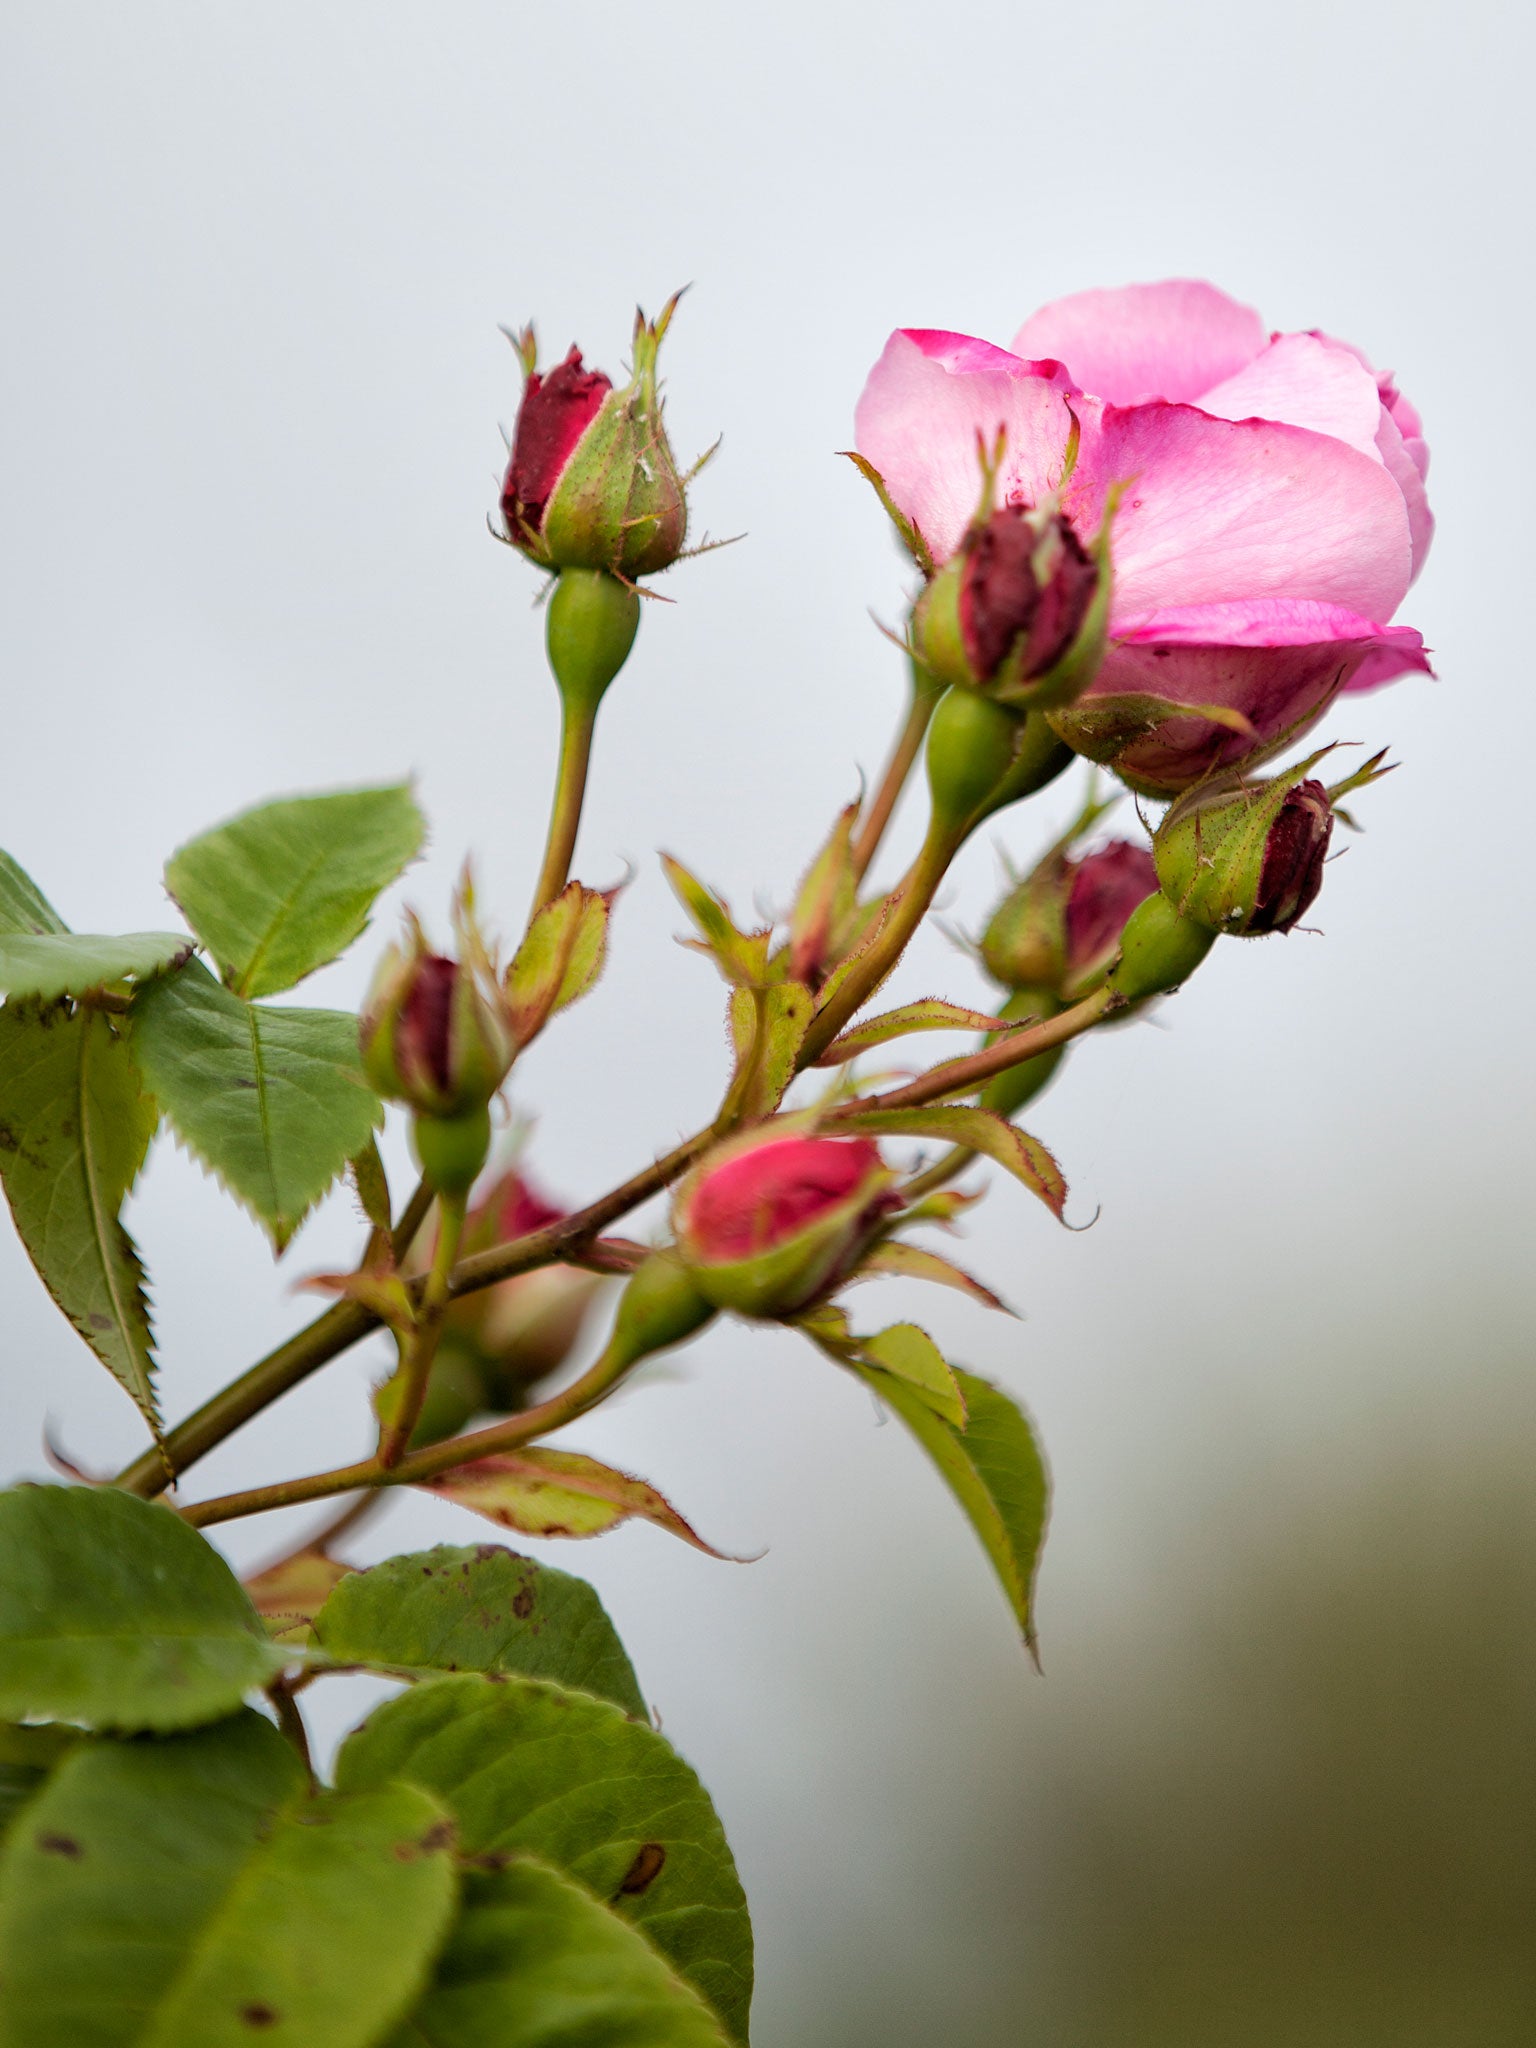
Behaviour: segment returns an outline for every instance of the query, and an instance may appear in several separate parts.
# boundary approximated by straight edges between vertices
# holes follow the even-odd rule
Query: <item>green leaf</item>
[[[496,1545],[445,1546],[388,1560],[369,1570],[352,1573],[335,1586],[315,1622],[315,1641],[333,1661],[415,1673],[499,1672],[548,1679],[613,1702],[634,1718],[646,1719],[646,1709],[628,1656],[594,1589],[585,1581]]]
[[[519,1857],[501,1871],[468,1876],[463,1911],[439,1963],[434,1985],[390,2048],[583,2048],[724,2048],[728,2038],[710,2009],[639,1932],[578,1883],[539,1861]]]
[[[69,930],[31,878],[8,853],[0,851],[0,932],[8,934],[60,934]]]
[[[1026,1646],[1034,1653],[1033,1588],[1048,1515],[1049,1479],[1030,1424],[1013,1401],[992,1384],[958,1368],[955,1375],[969,1418],[963,1431],[940,1418],[918,1391],[886,1371],[856,1367],[869,1386],[901,1416],[938,1468],[982,1541],[1022,1631]]]
[[[159,1742],[95,1746],[73,1755],[25,1811],[0,1862],[0,1968],[7,1988],[7,2048],[227,2048],[271,2030],[273,2040],[366,2048],[392,2028],[421,1994],[454,1908],[452,1825],[431,1796],[409,1786],[378,1787],[357,1795],[308,1797],[298,1758],[268,1722],[245,1714],[195,1735]]]
[[[598,980],[606,961],[607,933],[613,894],[592,890],[574,881],[535,915],[508,972],[506,990],[518,1045],[529,1044],[552,1015],[586,995]]]
[[[918,1279],[953,1287],[984,1307],[1011,1314],[1004,1301],[993,1291],[952,1261],[928,1249],[896,1240],[890,1240],[879,1245],[861,1260],[857,1278],[889,1276]]]
[[[1054,1158],[1042,1143],[990,1111],[964,1105],[937,1104],[916,1108],[838,1116],[837,1127],[893,1136],[928,1137],[972,1150],[995,1160],[1041,1199],[1060,1221],[1069,1190]]]
[[[198,936],[219,963],[226,984],[246,998],[283,992],[344,951],[365,928],[375,897],[420,853],[426,824],[408,786],[395,786],[284,800],[253,809],[181,847],[166,865],[165,884]]]
[[[271,1642],[228,1565],[206,1540],[167,1508],[110,1488],[24,1486],[0,1494],[0,1719],[67,1719],[98,1730],[176,1730],[234,1712],[249,1691],[269,1681],[288,1660]]]
[[[450,1469],[420,1483],[421,1487],[521,1534],[550,1538],[583,1538],[598,1535],[635,1516],[648,1520],[715,1558],[722,1555],[701,1539],[655,1487],[584,1455],[539,1447],[514,1449]]]
[[[15,1818],[34,1794],[46,1781],[47,1772],[30,1766],[0,1762],[0,1841],[4,1838]]]
[[[882,1043],[916,1032],[939,1030],[966,1030],[999,1034],[999,1018],[937,998],[928,997],[862,1022],[833,1041],[813,1064],[820,1066],[839,1065]]]
[[[133,1009],[133,1044],[146,1080],[183,1143],[268,1230],[279,1253],[305,1216],[382,1122],[382,1107],[360,1072],[356,1018],[344,1012],[254,1005],[228,992],[195,960],[178,974],[139,990]]]
[[[24,1725],[0,1725],[0,1841],[29,1799],[45,1784],[57,1763],[85,1738],[79,1729],[54,1724]]]
[[[771,930],[742,933],[733,922],[727,905],[670,856],[664,854],[660,857],[667,879],[701,935],[699,941],[684,941],[693,949],[710,954],[727,980],[743,987],[761,986],[769,980],[768,953]]]
[[[863,455],[851,450],[838,451],[849,459],[874,489],[881,504],[897,529],[899,536],[926,576],[933,575],[935,564],[927,543],[917,526],[899,509],[887,488],[880,472]]]
[[[343,1746],[335,1770],[340,1788],[351,1791],[403,1778],[439,1796],[458,1818],[462,1849],[471,1855],[529,1853],[559,1866],[642,1930],[719,2013],[735,2040],[744,2040],[751,1992],[751,1933],[745,1900],[720,1823],[694,1773],[653,1730],[609,1703],[538,1680],[459,1677],[426,1683],[383,1705]]]
[[[283,1805],[303,1791],[304,1775],[294,1750],[263,1717],[248,1711],[208,1729],[166,1740],[85,1745],[66,1759],[12,1827],[0,1858],[0,1979],[6,1992],[0,2039],[16,2048],[138,2048],[191,1943],[213,1914]]]
[[[64,1314],[158,1430],[158,1414],[152,1380],[152,1334],[140,1258],[119,1217],[120,1207],[140,1171],[158,1120],[156,1105],[144,1092],[127,1043],[99,1011],[8,1005],[0,1011],[0,1172],[19,1236],[44,1284]]]
[[[899,1323],[871,1336],[857,1339],[859,1353],[866,1362],[902,1380],[940,1418],[956,1430],[965,1430],[967,1410],[957,1377],[929,1335],[914,1323]]]
[[[454,1828],[437,1802],[415,1787],[399,1784],[351,1794],[322,1793],[283,1812],[197,1935],[141,2039],[144,2048],[240,2048],[256,2031],[275,2030],[273,2038],[343,2048],[369,2048],[420,1996],[457,1904],[457,1876],[451,1852]]]
[[[737,1069],[728,1103],[729,1113],[742,1120],[758,1120],[773,1114],[794,1077],[800,1048],[815,1013],[815,1001],[808,987],[799,982],[786,981],[763,988],[738,986],[732,989],[729,1015]]]
[[[84,994],[125,979],[147,980],[184,961],[194,948],[187,934],[146,932],[117,936],[62,934],[21,934],[0,936],[0,993],[14,999],[33,997],[47,1000]]]

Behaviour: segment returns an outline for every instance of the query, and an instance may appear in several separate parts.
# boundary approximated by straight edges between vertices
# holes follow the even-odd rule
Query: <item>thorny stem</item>
[[[449,1300],[449,1286],[466,1219],[467,1193],[439,1195],[439,1228],[432,1263],[423,1288],[411,1339],[400,1367],[400,1390],[397,1410],[380,1434],[379,1461],[385,1468],[397,1465],[418,1424]]]
[[[144,1497],[154,1497],[169,1485],[167,1470],[178,1476],[272,1402],[379,1326],[379,1318],[359,1303],[343,1299],[255,1365],[165,1436],[163,1447],[146,1453],[119,1474],[114,1484]],[[712,1127],[700,1132],[595,1202],[556,1223],[460,1262],[450,1280],[450,1296],[455,1299],[517,1274],[579,1254],[608,1225],[676,1180],[699,1156],[714,1136]]]
[[[584,1375],[545,1402],[486,1428],[409,1453],[388,1470],[377,1459],[200,1502],[179,1511],[185,1520],[197,1528],[352,1490],[419,1482],[493,1454],[513,1449],[564,1426],[601,1401],[638,1361],[630,1350],[610,1345]]]
[[[796,1066],[802,1069],[814,1062],[893,970],[928,910],[963,836],[932,823],[922,849],[895,895],[886,927],[868,953],[814,1020],[801,1047]]]
[[[827,1113],[827,1121],[834,1122],[879,1111],[898,1111],[973,1093],[994,1075],[1081,1035],[1122,1005],[1122,999],[1106,986],[1057,1014],[1030,1027],[1005,1034],[989,1047],[969,1056],[945,1062],[901,1088],[843,1103]]]
[[[560,894],[567,884],[582,812],[596,717],[596,707],[573,708],[562,695],[562,732],[554,798],[544,859],[532,906],[533,915]]]
[[[856,832],[851,850],[854,879],[861,882],[872,862],[919,753],[939,693],[914,668],[911,698],[905,721],[895,743],[875,795]]]
[[[261,1360],[120,1473],[115,1484],[143,1497],[154,1497],[256,1414],[378,1326],[378,1318],[359,1303],[343,1300]],[[569,1257],[581,1258],[605,1227],[678,1179],[720,1134],[717,1120],[598,1200],[556,1223],[460,1262],[446,1279],[450,1300]],[[564,1396],[470,1437],[405,1456],[391,1472],[372,1461],[184,1510],[196,1523],[410,1479],[523,1442],[572,1418],[560,1405],[592,1379],[590,1373]],[[888,975],[924,917],[964,833],[943,832],[932,822],[924,846],[899,891],[881,941],[813,1024],[797,1066],[809,1066]],[[902,1089],[842,1105],[828,1114],[833,1122],[878,1108],[901,1109],[975,1091],[992,1075],[1074,1037],[1097,1022],[1115,1002],[1103,991],[1053,1018],[1005,1037],[971,1058],[948,1062]],[[594,721],[590,716],[565,719],[554,812],[538,900],[542,904],[564,886],[579,820]],[[432,1197],[419,1186],[393,1235],[397,1258],[415,1236]],[[917,712],[916,701],[883,782],[892,788],[891,805],[910,764],[899,766]]]
[[[425,1221],[435,1199],[435,1190],[423,1176],[413,1191],[391,1235],[391,1250],[393,1259],[397,1264],[405,1259]]]

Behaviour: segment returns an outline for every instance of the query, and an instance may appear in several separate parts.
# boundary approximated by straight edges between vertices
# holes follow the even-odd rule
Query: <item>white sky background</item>
[[[672,1734],[715,1792],[757,1910],[761,2042],[831,2043],[877,1997],[890,2042],[922,2041],[1015,1928],[944,1919],[944,1897],[999,1783],[1030,1771],[1033,1728],[1088,1714],[1246,1520],[1289,1514],[1319,1471],[1373,1466],[1396,1437],[1465,1425],[1528,1430],[1532,840],[1517,775],[1535,740],[1519,611],[1530,582],[1529,32],[1491,4],[1009,5],[549,6],[9,5],[0,32],[1,628],[7,725],[0,836],[74,924],[111,931],[165,923],[159,865],[184,837],[266,795],[417,774],[435,842],[403,893],[437,917],[466,848],[505,936],[515,936],[541,845],[555,723],[530,570],[484,532],[519,376],[495,324],[536,317],[546,347],[619,370],[633,308],[694,280],[663,355],[679,452],[726,440],[696,496],[698,527],[750,538],[670,575],[605,713],[578,872],[599,883],[635,861],[607,981],[518,1071],[544,1177],[572,1201],[595,1193],[702,1120],[724,1074],[722,985],[669,938],[682,925],[653,857],[665,845],[743,906],[784,902],[836,806],[878,765],[902,701],[899,663],[865,613],[897,614],[902,566],[844,448],[862,379],[894,324],[945,325],[1004,341],[1039,302],[1088,285],[1206,274],[1284,328],[1323,326],[1393,367],[1427,419],[1440,538],[1402,616],[1435,646],[1440,676],[1349,703],[1327,734],[1395,748],[1404,770],[1358,804],[1371,830],[1329,874],[1312,938],[1225,945],[1162,1020],[1082,1048],[1034,1117],[1096,1228],[1067,1237],[1020,1190],[996,1189],[963,1252],[1029,1315],[1021,1326],[897,1286],[856,1298],[863,1315],[919,1313],[961,1359],[1006,1379],[1039,1419],[1059,1488],[1042,1594],[1047,1680],[1028,1673],[967,1531],[912,1446],[794,1340],[723,1328],[576,1438],[647,1475],[723,1548],[769,1554],[751,1569],[712,1564],[644,1529],[558,1556],[599,1583]],[[258,1232],[164,1142],[132,1212],[155,1287],[167,1413],[174,1419],[308,1313],[287,1288],[355,1244],[344,1200],[308,1229],[275,1276]],[[139,1447],[137,1419],[51,1308],[8,1231],[0,1251],[7,1464],[39,1476],[43,1417],[84,1462],[112,1466]],[[219,1491],[361,1453],[373,1352],[338,1363],[205,1464],[196,1486]],[[968,851],[952,913],[974,927],[995,888],[997,842],[1024,861],[1078,796],[1075,779]],[[484,1533],[467,1515],[413,1501],[370,1538],[367,1554]],[[977,998],[973,970],[930,932],[895,986]],[[304,999],[355,1003],[383,926]],[[228,1533],[239,1561],[270,1554],[285,1533],[270,1521]],[[889,872],[918,829],[909,806]]]

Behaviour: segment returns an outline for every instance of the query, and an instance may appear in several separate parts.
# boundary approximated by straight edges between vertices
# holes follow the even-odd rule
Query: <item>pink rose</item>
[[[1316,333],[1268,336],[1258,315],[1203,282],[1173,282],[1078,294],[1037,312],[1015,336],[1012,353],[962,334],[898,330],[872,372],[856,412],[857,445],[937,563],[955,551],[975,508],[979,479],[976,437],[1007,433],[998,503],[1037,506],[1059,489],[1063,510],[1085,542],[1097,532],[1113,487],[1126,487],[1111,531],[1115,581],[1111,650],[1085,696],[1051,720],[1079,751],[1111,764],[1132,786],[1158,796],[1186,788],[1216,767],[1266,758],[1316,723],[1339,691],[1369,688],[1429,665],[1418,633],[1388,624],[1420,565],[1433,529],[1423,483],[1428,458],[1417,413],[1356,350]],[[1065,458],[1074,417],[1082,430],[1076,464],[1065,477]]]

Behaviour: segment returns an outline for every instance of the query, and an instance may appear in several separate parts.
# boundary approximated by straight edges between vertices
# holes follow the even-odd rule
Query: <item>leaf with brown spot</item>
[[[582,1538],[598,1535],[633,1517],[647,1520],[716,1558],[724,1556],[701,1538],[655,1487],[579,1453],[539,1448],[521,1448],[457,1467],[421,1483],[425,1489],[528,1536]]]
[[[398,1676],[428,1678],[455,1671],[544,1678],[614,1702],[628,1715],[643,1720],[647,1712],[628,1656],[594,1589],[584,1580],[496,1544],[488,1543],[399,1556],[341,1579],[314,1621],[314,1644],[334,1664],[383,1670]]]

